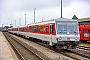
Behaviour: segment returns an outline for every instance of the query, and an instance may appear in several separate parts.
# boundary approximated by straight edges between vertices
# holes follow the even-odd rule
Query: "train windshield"
[[[66,23],[68,22],[64,23],[66,22],[57,22],[57,34],[77,34],[78,33],[77,24],[76,22],[72,22]]]

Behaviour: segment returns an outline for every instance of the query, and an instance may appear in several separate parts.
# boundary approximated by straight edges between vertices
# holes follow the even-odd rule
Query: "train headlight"
[[[61,38],[60,36],[59,40],[63,39]]]
[[[68,31],[67,34],[70,34]]]
[[[76,36],[75,40],[79,39],[77,38]]]

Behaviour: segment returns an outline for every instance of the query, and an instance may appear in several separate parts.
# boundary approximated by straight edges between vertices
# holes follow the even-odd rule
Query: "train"
[[[8,32],[14,34],[19,35],[17,36],[21,36],[27,38],[32,38],[40,41],[41,42],[45,42],[46,44],[55,48],[58,47],[61,49],[75,49],[76,48],[79,43],[80,45],[80,39],[79,30],[78,21],[73,19],[61,18],[55,18],[57,19],[53,19],[41,22],[31,24],[17,27],[11,28],[8,29]]]
[[[80,36],[80,40],[83,42],[90,42],[90,24],[82,24],[79,26]]]
[[[8,32],[8,29],[1,29],[0,31],[4,32]]]

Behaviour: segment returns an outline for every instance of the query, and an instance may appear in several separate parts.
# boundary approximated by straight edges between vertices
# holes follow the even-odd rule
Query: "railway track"
[[[75,60],[89,60],[90,58],[90,54],[87,55],[86,52],[88,51],[84,51],[80,52],[78,49],[70,50],[63,50],[65,49],[62,50],[58,49],[54,49],[54,48],[49,46],[49,47],[46,45],[42,43],[36,42],[34,43],[36,43],[47,48],[49,48],[49,49],[61,54],[62,54]],[[33,42],[33,41],[32,40],[32,42]],[[78,46],[78,48],[79,48],[79,47]],[[69,53],[68,54],[68,52],[69,52]]]
[[[90,59],[90,51],[86,51],[75,49],[70,49],[69,51],[75,54],[77,54],[86,58]]]
[[[75,60],[89,60],[90,58],[90,57],[83,54],[77,52],[77,54],[75,51],[65,50],[67,51],[63,50],[62,51],[58,49],[53,49],[53,48],[49,46],[49,47],[46,45],[42,43],[36,42],[33,43],[36,43],[47,48],[49,48],[49,49],[54,51],[65,56],[66,56]],[[30,40],[31,41],[33,42],[34,41]]]
[[[90,55],[88,55],[88,56],[79,52],[78,53],[78,49],[77,51],[69,50],[62,50],[65,51],[67,54],[67,51],[69,55],[70,53],[70,55],[78,57],[80,60],[90,60]],[[75,48],[74,50],[76,50]]]
[[[7,33],[3,33],[8,41],[15,52],[19,59],[20,60],[45,60],[38,55],[32,51],[27,47],[25,43],[23,43],[20,41],[11,36]]]
[[[90,47],[88,46],[89,47],[82,46],[78,46],[77,49],[81,49],[85,50],[90,51]]]
[[[50,49],[58,53],[62,54],[75,60],[89,60],[90,59],[90,55],[88,55],[88,56],[82,53],[77,52],[78,50],[76,49],[73,50],[77,50],[77,51],[69,50],[62,49],[62,50],[51,48],[53,47],[49,47],[41,43],[37,43],[40,45]]]

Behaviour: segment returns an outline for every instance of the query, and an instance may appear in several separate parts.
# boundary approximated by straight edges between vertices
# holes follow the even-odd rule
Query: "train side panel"
[[[81,25],[79,26],[80,36],[80,40],[83,41],[90,41],[90,25]]]

